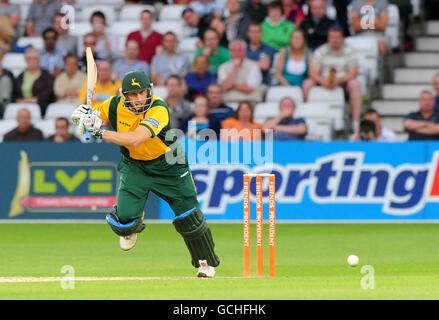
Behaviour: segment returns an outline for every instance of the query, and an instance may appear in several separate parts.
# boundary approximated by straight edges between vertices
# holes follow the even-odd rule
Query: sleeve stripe
[[[152,128],[151,127],[144,123],[140,123],[140,125],[145,126],[147,128],[148,128],[152,135],[152,137],[155,137],[155,134]]]

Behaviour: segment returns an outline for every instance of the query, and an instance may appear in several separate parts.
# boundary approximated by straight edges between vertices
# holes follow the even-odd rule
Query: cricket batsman
[[[147,198],[150,191],[162,198],[169,204],[175,215],[173,224],[184,240],[192,258],[192,265],[198,269],[197,277],[215,277],[215,268],[220,262],[214,251],[214,242],[211,232],[204,216],[199,207],[195,186],[188,164],[186,155],[174,134],[172,139],[165,139],[167,132],[171,130],[168,106],[162,98],[153,95],[152,86],[147,75],[141,71],[131,71],[124,76],[120,95],[109,98],[90,112],[89,106],[81,105],[72,112],[72,121],[78,128],[80,134],[90,131],[95,138],[114,143],[120,146],[122,155],[118,168],[120,175],[120,181],[117,197],[117,203],[106,219],[112,230],[119,236],[122,250],[131,250],[137,241],[137,234],[144,230],[143,213]],[[170,164],[165,155],[172,151],[178,160]],[[114,131],[101,129],[102,122],[109,122]],[[179,148],[170,148],[176,144]]]

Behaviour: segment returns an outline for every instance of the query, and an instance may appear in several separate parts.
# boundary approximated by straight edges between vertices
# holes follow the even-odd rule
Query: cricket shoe
[[[208,265],[206,260],[199,260],[200,267],[198,269],[197,277],[204,278],[213,278],[215,275],[215,268],[211,266]]]
[[[134,247],[136,243],[137,239],[137,233],[135,233],[128,236],[120,236],[120,246],[122,250],[127,251]]]

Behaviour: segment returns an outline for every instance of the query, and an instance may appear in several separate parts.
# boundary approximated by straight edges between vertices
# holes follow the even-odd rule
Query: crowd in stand
[[[296,101],[285,97],[279,101],[279,114],[263,123],[254,122],[254,104],[264,101],[267,88],[278,85],[302,87],[305,102],[311,89],[316,86],[332,89],[342,87],[350,107],[352,140],[396,141],[395,134],[383,127],[377,110],[368,110],[363,114],[363,95],[361,85],[357,78],[359,66],[355,53],[343,40],[350,35],[378,38],[380,54],[385,55],[390,51],[384,33],[388,23],[387,0],[355,0],[347,1],[315,0],[248,0],[244,3],[237,0],[217,0],[173,1],[188,6],[182,12],[188,37],[196,37],[196,50],[192,58],[178,51],[178,32],[169,31],[163,34],[151,29],[156,15],[148,9],[139,12],[140,29],[129,34],[126,39],[124,56],[119,55],[118,37],[109,30],[105,14],[100,11],[93,12],[90,19],[93,31],[79,38],[69,34],[65,17],[60,11],[63,3],[55,0],[34,0],[25,21],[24,32],[20,33],[20,8],[6,0],[0,1],[0,114],[9,102],[38,103],[44,116],[48,105],[54,102],[80,104],[86,101],[86,68],[85,47],[91,47],[97,64],[98,80],[95,91],[94,106],[119,93],[123,76],[128,71],[141,70],[147,73],[154,85],[166,87],[171,126],[183,130],[188,136],[196,138],[201,129],[210,128],[218,132],[222,129],[250,130],[250,139],[262,139],[253,130],[273,130],[275,140],[303,140],[307,133],[307,125],[303,118],[295,118]],[[403,126],[410,134],[410,140],[439,139],[439,100],[430,92],[423,92],[419,101],[420,111],[407,116]],[[18,127],[4,136],[4,141],[31,140],[43,140],[43,135],[30,124],[29,110],[21,109],[17,116]],[[16,77],[2,63],[5,52],[23,52],[27,68]],[[69,121],[63,117],[56,120],[56,133],[48,139],[54,141],[73,141],[77,139],[69,133]],[[43,38],[44,46],[41,50],[17,47],[17,39],[22,36]],[[362,23],[364,5],[373,6],[375,14],[375,28],[365,30]],[[409,17],[404,2],[392,1],[400,6],[401,17],[407,22]],[[336,21],[326,15],[329,2],[336,7],[337,12]],[[366,137],[367,132],[360,130],[363,123],[373,128],[374,135]],[[434,86],[439,96],[439,75],[434,78]],[[127,1],[126,6],[149,2],[145,1]],[[346,8],[349,3],[352,7],[349,15]],[[229,104],[238,104],[236,109]],[[303,12],[306,4],[308,13]]]

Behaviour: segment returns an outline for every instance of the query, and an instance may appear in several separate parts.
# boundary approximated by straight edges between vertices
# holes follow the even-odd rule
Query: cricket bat
[[[87,72],[87,85],[86,104],[91,107],[90,108],[90,113],[92,113],[92,108],[91,110],[97,79],[97,69],[96,65],[91,48],[87,46],[86,50]],[[86,135],[85,137],[87,141],[91,139],[91,133],[88,131],[86,131]]]

